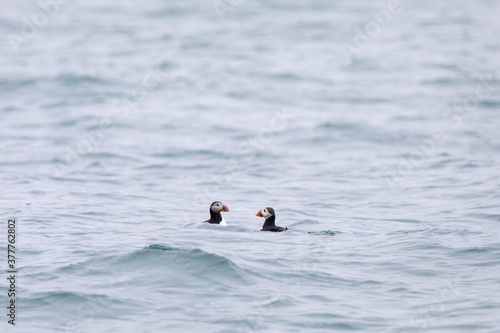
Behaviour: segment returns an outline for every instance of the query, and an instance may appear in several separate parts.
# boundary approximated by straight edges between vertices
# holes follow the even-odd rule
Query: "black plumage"
[[[277,226],[275,225],[276,215],[274,209],[270,207],[267,207],[262,210],[260,210],[257,214],[257,216],[262,217],[266,217],[265,221],[262,227],[261,231],[281,232],[287,230],[289,230],[285,227]]]
[[[223,218],[221,212],[229,212],[229,210],[227,206],[218,201],[214,201],[211,205],[209,209],[210,216],[210,220],[203,221],[210,224],[220,224],[223,220]]]

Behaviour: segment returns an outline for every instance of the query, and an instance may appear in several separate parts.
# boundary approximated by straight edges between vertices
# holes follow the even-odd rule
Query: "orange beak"
[[[225,212],[229,212],[229,208],[225,205],[224,204],[221,211]]]
[[[262,210],[259,210],[259,211],[256,216],[261,217],[263,217]]]

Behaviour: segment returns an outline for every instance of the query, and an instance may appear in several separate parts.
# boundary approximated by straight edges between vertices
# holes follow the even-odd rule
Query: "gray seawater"
[[[373,13],[388,13],[386,1],[210,1],[65,1],[48,8],[50,19],[35,0],[21,2],[2,1],[0,69],[0,166],[2,219],[18,217],[18,314],[16,328],[6,323],[7,290],[6,273],[0,278],[1,332],[353,332],[500,332],[500,166],[500,1],[402,1],[390,17],[378,14],[383,26],[375,23]],[[265,206],[275,207],[278,224],[291,229],[285,233],[259,232],[263,221],[254,215]],[[227,227],[202,224],[214,199],[228,205]],[[6,227],[2,227],[1,253],[6,253]],[[372,29],[366,38],[357,29]]]

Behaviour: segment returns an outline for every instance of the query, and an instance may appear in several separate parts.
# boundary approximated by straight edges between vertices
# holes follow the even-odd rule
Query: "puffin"
[[[223,217],[222,216],[221,212],[229,212],[229,210],[227,206],[218,201],[214,201],[211,205],[209,209],[210,215],[210,219],[203,222],[205,222],[210,224],[214,224],[227,225]]]
[[[287,227],[283,227],[277,226],[275,225],[275,221],[276,217],[274,209],[270,207],[266,207],[258,212],[256,216],[265,218],[265,221],[262,227],[261,231],[281,232],[289,229],[285,228]]]

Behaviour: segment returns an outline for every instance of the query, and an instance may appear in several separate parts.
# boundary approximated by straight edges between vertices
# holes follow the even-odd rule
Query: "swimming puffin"
[[[209,224],[214,224],[227,225],[223,217],[222,216],[221,212],[229,212],[229,210],[227,206],[218,201],[216,201],[211,204],[209,211],[210,213],[210,219],[203,222],[211,223]]]
[[[280,232],[287,230],[289,230],[285,227],[275,226],[275,221],[276,217],[274,209],[270,207],[266,207],[258,212],[256,216],[265,218],[265,221],[262,227],[261,231],[265,231]]]

